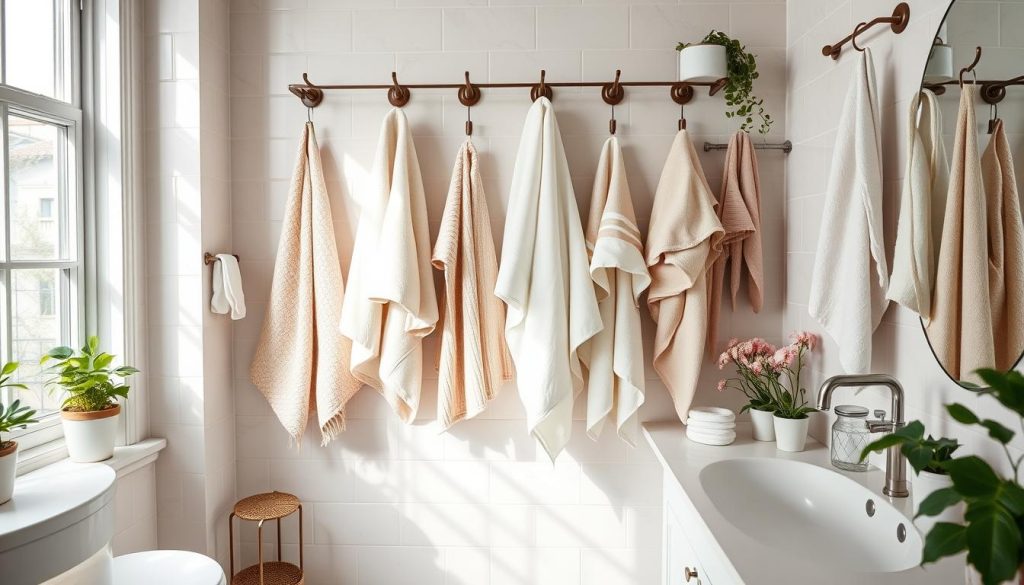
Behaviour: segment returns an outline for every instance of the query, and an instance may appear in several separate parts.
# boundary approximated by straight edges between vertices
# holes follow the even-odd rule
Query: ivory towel
[[[344,293],[344,288],[333,229],[332,217],[313,125],[307,122],[304,129],[284,215],[269,300],[260,339],[250,369],[251,380],[264,395],[283,426],[294,440],[301,440],[311,408],[315,408],[323,444],[327,444],[345,427],[345,404],[362,386],[348,371],[351,345],[337,329]]]
[[[877,327],[888,304],[885,294],[888,282],[882,227],[882,179],[878,122],[880,116],[875,94],[874,71],[870,49],[865,49],[856,65],[840,118],[820,229],[820,234],[810,289],[809,312],[838,344],[840,362],[846,373],[866,373],[870,371],[873,332]]]
[[[949,180],[949,171],[943,139],[941,115],[935,93],[923,88],[911,101],[907,126],[907,164],[903,182],[897,236],[887,298],[916,313],[927,323],[931,316],[931,298],[938,256],[938,244],[941,238],[942,223]]]
[[[526,412],[528,427],[553,461],[570,439],[574,396],[582,390],[583,380],[578,351],[581,345],[602,329],[602,323],[588,264],[586,246],[565,154],[551,102],[542,96],[534,102],[527,115],[516,159],[505,225],[502,256],[494,293],[507,304],[505,335],[517,373],[517,387]]]
[[[504,320],[504,306],[493,293],[497,272],[497,263],[486,198],[481,180],[476,150],[471,140],[467,139],[458,151],[433,256],[433,266],[444,273],[445,284],[438,384],[438,421],[442,429],[449,429],[456,421],[477,416],[497,393],[502,383],[512,378],[512,366],[503,334]]]
[[[246,316],[246,308],[238,261],[232,254],[217,254],[213,267],[211,309],[216,314],[226,314],[230,312],[231,319],[240,320]]]
[[[645,400],[644,364],[639,305],[639,297],[650,284],[650,277],[644,259],[640,230],[637,226],[620,145],[614,136],[607,139],[602,150],[592,192],[590,212],[586,230],[586,243],[590,258],[590,274],[595,286],[603,329],[580,348],[580,357],[588,371],[587,430],[593,440],[599,436],[607,419],[615,424],[619,437],[632,446],[636,445],[639,429],[638,410]]]
[[[713,266],[709,304],[709,324],[707,344],[709,355],[716,355],[717,329],[727,264],[729,265],[731,298],[734,311],[743,275],[746,276],[748,298],[754,312],[758,314],[763,304],[763,263],[760,206],[761,197],[757,159],[753,143],[748,133],[740,131],[731,138],[727,150],[718,215],[724,231],[722,242],[722,253]]]
[[[661,175],[654,199],[646,248],[646,260],[652,280],[648,294],[648,308],[656,324],[653,358],[653,365],[672,397],[677,414],[685,422],[695,393],[708,331],[708,272],[721,253],[721,241],[724,231],[716,213],[716,201],[707,182],[696,153],[686,131],[681,129],[676,135]]]
[[[410,423],[415,418],[420,399],[422,380],[422,340],[433,331],[439,318],[431,267],[427,212],[419,165],[407,118],[400,109],[393,108],[384,118],[368,187],[364,193],[349,274],[349,294],[345,296],[340,323],[342,333],[353,341],[351,370],[356,379],[379,390],[403,422]]]

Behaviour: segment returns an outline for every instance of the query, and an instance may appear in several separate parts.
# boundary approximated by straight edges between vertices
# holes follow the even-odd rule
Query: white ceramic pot
[[[679,64],[679,81],[713,82],[728,76],[726,52],[726,47],[712,44],[697,44],[686,47],[680,51]]]
[[[913,507],[915,514],[921,503],[933,492],[953,485],[951,478],[947,475],[938,474],[926,471],[922,471],[911,479],[913,499]],[[945,510],[937,516],[920,516],[913,521],[923,536],[938,522],[964,523],[964,505],[960,503]]]
[[[78,462],[96,462],[110,458],[113,454],[114,445],[117,427],[117,417],[121,410],[120,404],[102,411],[84,412],[76,412],[62,411],[61,414],[66,443],[71,461]]]
[[[809,418],[797,419],[790,419],[773,416],[777,447],[780,450],[790,452],[801,452],[804,448],[809,426]]]
[[[13,494],[17,465],[18,445],[15,441],[9,441],[7,447],[0,449],[0,504],[6,503],[12,498]]]
[[[768,442],[776,440],[774,417],[773,413],[769,411],[757,410],[752,408],[747,411],[750,413],[752,425],[752,438],[757,441],[764,441]]]

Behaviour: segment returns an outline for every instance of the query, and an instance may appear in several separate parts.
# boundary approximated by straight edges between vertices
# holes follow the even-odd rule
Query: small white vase
[[[695,44],[680,50],[679,67],[679,81],[712,82],[728,77],[726,47],[713,44]]]
[[[769,411],[758,410],[752,408],[747,411],[750,413],[752,425],[752,438],[757,441],[763,441],[768,442],[776,440],[774,417],[773,413]]]
[[[117,417],[121,409],[120,405],[99,411],[87,412],[77,412],[61,411],[62,421],[69,456],[72,461],[79,462],[97,462],[110,458],[113,454],[114,445],[117,427]]]
[[[17,466],[18,444],[13,441],[9,441],[8,447],[0,449],[0,505],[12,500]]]
[[[774,416],[774,424],[777,447],[780,450],[790,452],[801,452],[804,448],[809,427],[809,418],[807,417],[800,419],[790,419]]]
[[[932,493],[938,490],[952,486],[952,480],[948,475],[938,474],[922,470],[921,472],[911,479],[913,499],[913,508],[916,513],[921,503]],[[964,523],[964,507],[963,502],[946,509],[940,514],[936,516],[919,516],[913,521],[923,536],[938,522]]]

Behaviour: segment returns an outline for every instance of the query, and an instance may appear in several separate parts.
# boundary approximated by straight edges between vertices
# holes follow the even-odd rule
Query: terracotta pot
[[[809,418],[795,419],[782,418],[778,416],[774,416],[774,423],[777,447],[780,450],[790,452],[799,452],[804,450],[809,426]]]
[[[77,462],[96,462],[110,458],[113,454],[114,445],[117,427],[117,417],[121,410],[120,404],[113,407],[98,411],[81,412],[67,411],[62,410],[61,415],[66,443],[71,460]]]
[[[17,467],[18,445],[16,441],[8,441],[5,443],[0,443],[0,505],[8,502],[12,498]]]
[[[749,411],[751,417],[752,427],[752,438],[757,441],[764,441],[768,442],[776,440],[773,412],[768,411],[758,410],[751,408]]]
[[[681,50],[679,60],[679,81],[712,82],[728,77],[726,47],[714,44],[694,44]]]

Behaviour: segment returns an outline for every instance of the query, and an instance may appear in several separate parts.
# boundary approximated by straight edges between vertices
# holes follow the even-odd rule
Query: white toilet
[[[212,559],[194,552],[175,550],[154,550],[118,556],[113,559],[113,585],[226,585],[227,581],[220,565]]]

